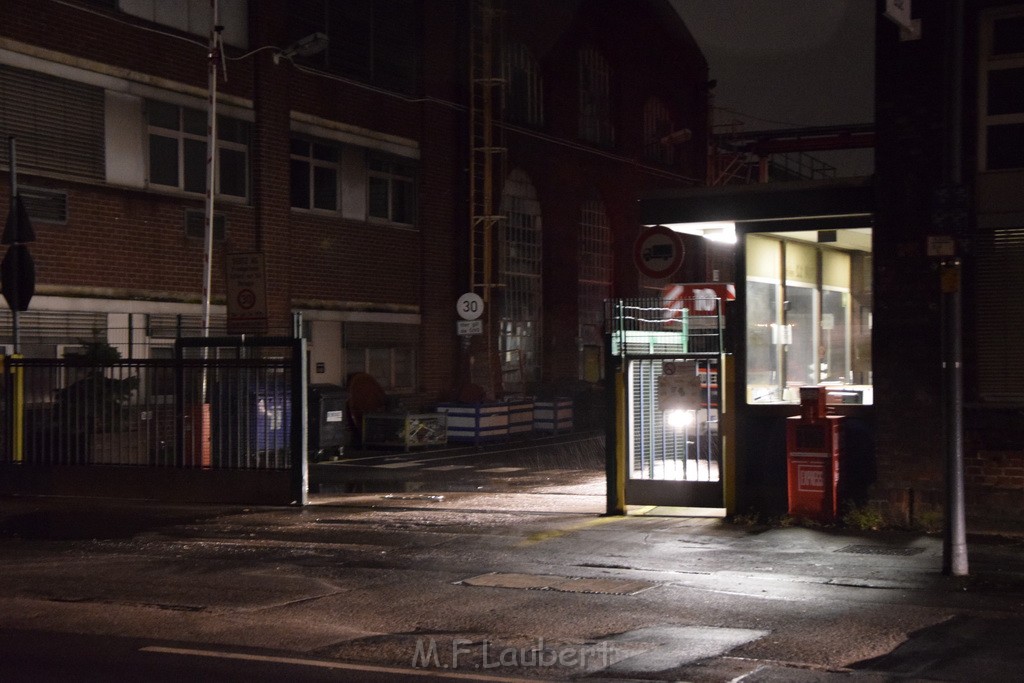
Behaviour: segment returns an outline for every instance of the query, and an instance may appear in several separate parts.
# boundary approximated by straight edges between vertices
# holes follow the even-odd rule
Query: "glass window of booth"
[[[746,269],[746,396],[749,404],[798,403],[800,386],[818,385],[827,387],[829,403],[873,404],[871,357],[872,297],[870,228],[857,229],[761,233],[749,233],[743,238]]]

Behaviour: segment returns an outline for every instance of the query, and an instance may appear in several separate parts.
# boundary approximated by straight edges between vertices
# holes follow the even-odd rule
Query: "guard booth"
[[[735,426],[731,433],[719,424],[719,433],[726,436],[723,461],[727,510],[775,516],[788,512],[787,418],[800,414],[800,387],[823,387],[829,415],[842,415],[842,470],[836,493],[838,507],[870,501],[870,488],[878,476],[874,450],[875,416],[872,353],[874,298],[873,232],[874,190],[871,178],[831,178],[737,186],[699,187],[660,191],[640,200],[641,225],[658,225],[729,249],[716,264],[735,285],[736,303],[728,309],[728,364],[721,375],[731,380],[733,399],[718,419]],[[894,296],[879,303],[892,315],[909,308]],[[627,367],[641,347],[635,343],[619,357]],[[695,264],[694,277],[706,277]],[[623,341],[635,339],[631,330]]]
[[[608,302],[608,366],[606,376],[615,382],[614,403],[606,441],[608,452],[608,514],[624,514],[630,506],[648,506],[683,508],[703,508],[713,515],[725,514],[727,465],[722,446],[727,420],[723,420],[724,394],[723,314],[721,300],[642,298]]]

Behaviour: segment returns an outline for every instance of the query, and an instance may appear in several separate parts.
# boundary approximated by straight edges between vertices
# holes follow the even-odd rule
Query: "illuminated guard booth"
[[[728,328],[718,330],[724,347],[695,360],[692,347],[686,349],[697,374],[717,375],[723,368],[722,381],[705,382],[704,420],[715,425],[704,432],[714,436],[722,504],[727,512],[782,514],[787,512],[787,418],[800,414],[801,387],[821,387],[828,415],[843,415],[839,437],[843,454],[838,489],[839,505],[859,501],[874,477],[872,368],[871,364],[873,191],[868,179],[833,179],[675,190],[641,199],[640,210],[643,225],[661,225],[693,236],[712,229],[720,242],[722,229],[735,230],[735,243],[725,263],[695,277],[735,283],[736,299],[718,321]],[[608,376],[621,378],[616,417],[609,431],[609,513],[644,502],[629,494],[630,453],[645,441],[658,441],[661,422],[642,425],[634,411],[644,392],[655,400],[658,377],[666,372],[666,354],[649,354],[652,379],[642,386],[633,378],[642,364],[613,343],[610,354],[619,361]],[[650,411],[649,415],[664,421],[664,412]],[[617,323],[609,321],[613,339]]]

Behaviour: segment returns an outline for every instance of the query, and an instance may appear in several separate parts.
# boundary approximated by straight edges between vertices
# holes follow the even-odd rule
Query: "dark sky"
[[[711,78],[719,81],[715,90],[716,124],[735,120],[744,121],[743,130],[755,130],[873,122],[875,0],[671,0],[707,57]],[[814,155],[840,167],[840,176],[870,172],[870,152],[816,153]]]

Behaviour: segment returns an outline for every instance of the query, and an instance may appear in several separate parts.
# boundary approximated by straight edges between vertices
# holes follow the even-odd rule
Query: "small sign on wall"
[[[268,318],[266,300],[264,255],[257,252],[250,253],[236,253],[227,255],[225,267],[227,296],[227,330],[229,334],[265,334],[268,326]]]

